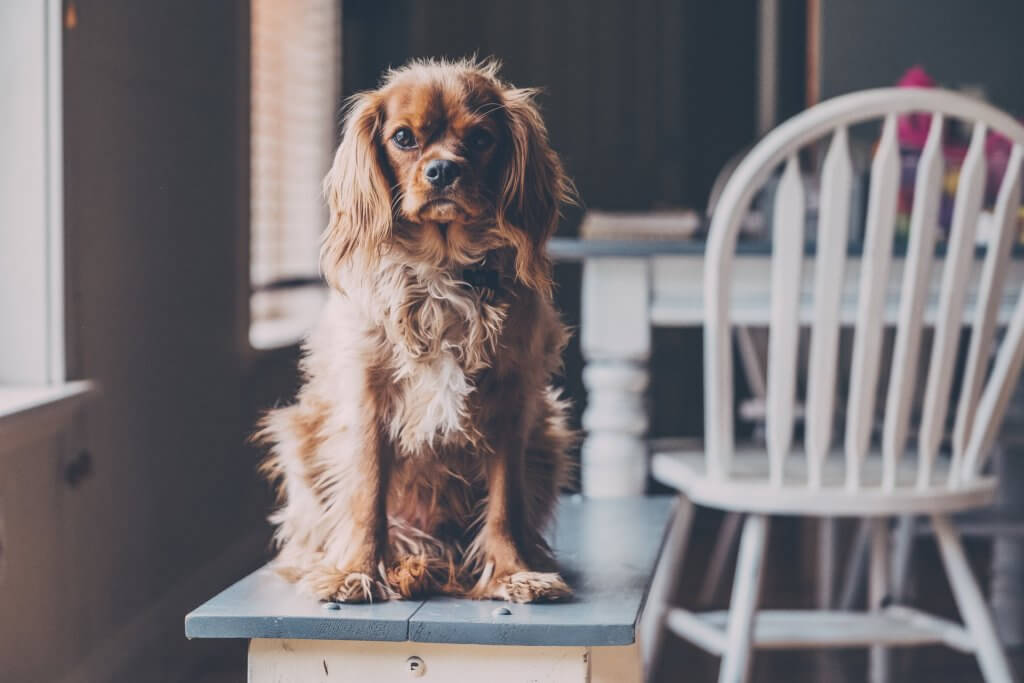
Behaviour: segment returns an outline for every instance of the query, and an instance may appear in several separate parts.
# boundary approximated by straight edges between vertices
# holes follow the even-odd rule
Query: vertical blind
[[[252,317],[254,327],[272,320],[308,316],[309,296],[285,290],[263,291],[268,284],[295,278],[315,277],[318,273],[319,236],[328,219],[321,193],[321,180],[330,164],[336,141],[340,83],[340,0],[252,0],[251,157],[251,281],[253,286]]]

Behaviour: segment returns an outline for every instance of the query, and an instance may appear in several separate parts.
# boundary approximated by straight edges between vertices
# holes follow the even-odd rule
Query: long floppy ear
[[[550,145],[546,128],[534,101],[535,89],[510,89],[502,93],[510,140],[510,148],[504,176],[502,192],[497,211],[499,225],[506,228],[517,249],[516,264],[517,277],[528,286],[545,293],[550,293],[550,265],[544,251],[545,244],[557,228],[561,204],[574,201],[575,193],[572,183],[565,174],[560,160]]]
[[[330,213],[329,223],[324,234],[321,252],[321,267],[328,282],[335,286],[338,267],[359,248],[363,248],[367,255],[374,255],[390,234],[393,219],[391,205],[390,187],[376,139],[381,125],[380,103],[375,93],[363,93],[355,96],[345,117],[342,138],[331,167],[324,180],[323,186]]]

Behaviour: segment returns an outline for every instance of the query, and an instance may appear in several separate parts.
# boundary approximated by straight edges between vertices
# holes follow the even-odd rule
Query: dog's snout
[[[443,188],[453,184],[460,174],[460,169],[457,163],[449,160],[441,159],[430,161],[426,166],[424,172],[427,181],[435,188]]]

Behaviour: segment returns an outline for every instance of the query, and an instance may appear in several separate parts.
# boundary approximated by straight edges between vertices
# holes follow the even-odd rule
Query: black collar
[[[498,294],[501,290],[501,276],[498,270],[485,267],[465,268],[462,273],[462,278],[472,289],[483,290],[485,294],[491,293]]]

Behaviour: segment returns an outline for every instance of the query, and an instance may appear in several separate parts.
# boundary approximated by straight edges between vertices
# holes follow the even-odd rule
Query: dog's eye
[[[416,148],[417,144],[411,130],[407,127],[404,127],[397,130],[392,136],[392,140],[400,149],[411,149]]]
[[[489,147],[493,142],[493,137],[490,133],[483,129],[476,129],[467,137],[467,143],[470,148],[480,150]]]

